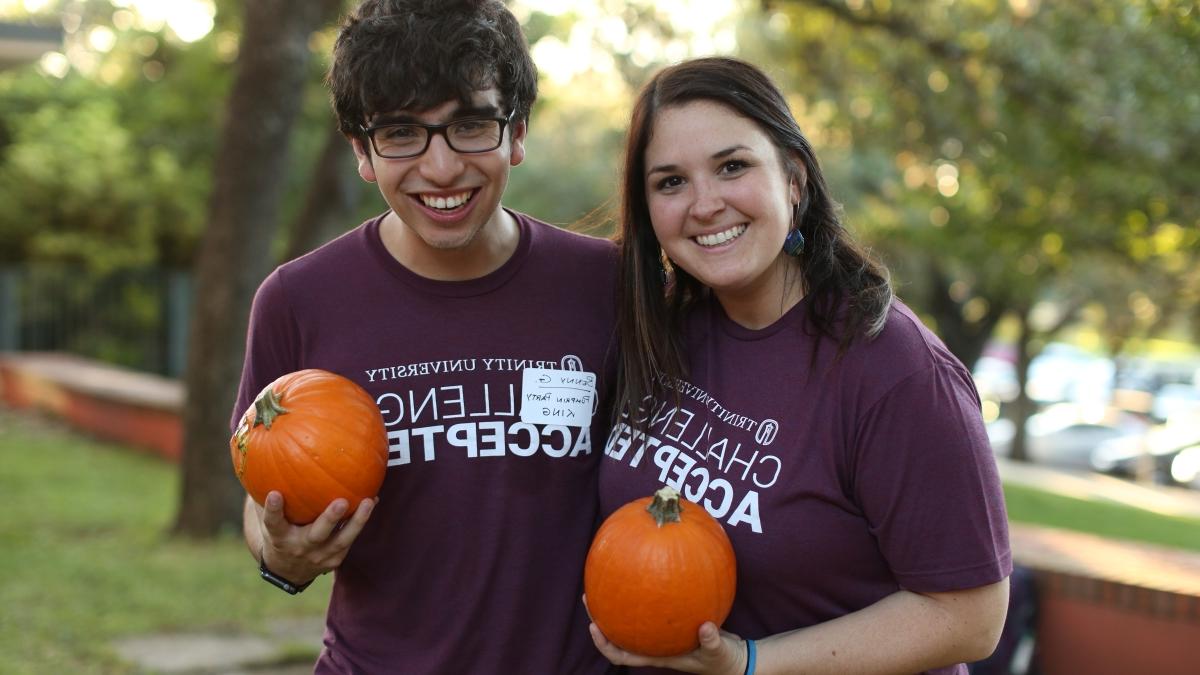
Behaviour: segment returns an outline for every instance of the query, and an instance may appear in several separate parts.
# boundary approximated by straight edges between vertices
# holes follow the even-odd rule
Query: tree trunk
[[[310,251],[347,230],[349,226],[357,224],[348,221],[360,204],[362,195],[361,183],[355,171],[356,162],[354,153],[346,139],[335,125],[331,125],[325,141],[325,146],[316,165],[308,186],[306,201],[303,208],[292,225],[285,260],[291,260]]]
[[[1012,421],[1014,425],[1014,430],[1009,455],[1012,460],[1024,462],[1029,461],[1028,440],[1026,425],[1033,412],[1033,403],[1027,392],[1029,368],[1033,355],[1030,348],[1033,335],[1029,322],[1029,309],[1023,308],[1018,313],[1019,333],[1016,346],[1016,362],[1015,367],[1017,383],[1017,393],[1013,403]]]
[[[1010,306],[1004,298],[988,298],[988,307],[983,316],[972,322],[964,316],[963,305],[950,295],[950,280],[935,261],[929,261],[927,268],[930,275],[929,310],[937,325],[938,334],[948,348],[968,369],[972,369],[980,357],[997,324]]]
[[[245,3],[244,30],[216,161],[207,228],[200,245],[185,384],[187,397],[183,418],[184,430],[180,502],[174,532],[191,537],[211,537],[224,530],[235,531],[240,528],[240,507],[244,494],[232,471],[227,443],[231,412],[241,368],[248,313],[254,291],[266,273],[270,242],[276,228],[288,164],[289,139],[293,123],[300,109],[309,55],[308,36],[338,9],[339,2],[288,2],[284,0],[253,0]]]

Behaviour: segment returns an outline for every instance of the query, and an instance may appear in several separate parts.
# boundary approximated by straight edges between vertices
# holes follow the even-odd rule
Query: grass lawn
[[[1111,502],[1084,500],[1043,491],[1022,485],[1006,484],[1004,489],[1010,521],[1020,522],[1085,532],[1111,538],[1133,540],[1200,552],[1200,520],[1182,517],[1157,514]]]
[[[328,597],[329,579],[326,575],[302,595],[292,598],[262,582],[238,534],[208,544],[171,539],[166,534],[174,518],[179,487],[174,465],[158,458],[85,439],[44,422],[17,419],[12,412],[0,409],[0,596],[0,648],[6,673],[118,673],[130,670],[117,659],[110,645],[115,638],[162,631],[223,630],[262,631],[265,619],[321,616]]]

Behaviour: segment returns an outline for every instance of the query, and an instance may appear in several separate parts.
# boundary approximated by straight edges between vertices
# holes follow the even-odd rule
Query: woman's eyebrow
[[[710,157],[713,159],[721,159],[730,155],[739,150],[750,150],[749,146],[738,144],[719,151],[715,153]]]
[[[721,150],[716,152],[711,155],[711,159],[722,159],[740,150],[751,150],[748,146],[738,144]],[[665,164],[661,165],[657,165],[646,171],[647,176],[657,173],[668,172],[672,172],[678,169],[677,165],[671,164]]]

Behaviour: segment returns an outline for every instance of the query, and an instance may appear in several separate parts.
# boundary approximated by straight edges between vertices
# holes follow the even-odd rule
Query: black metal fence
[[[39,264],[0,267],[0,351],[64,351],[139,370],[175,377],[182,375],[186,359],[187,327],[191,301],[191,278],[188,272],[156,269],[119,272],[104,274],[73,266]]]

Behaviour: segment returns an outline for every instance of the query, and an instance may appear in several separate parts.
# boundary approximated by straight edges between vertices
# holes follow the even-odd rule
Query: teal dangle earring
[[[783,251],[791,256],[798,256],[803,252],[805,243],[804,236],[798,228],[789,230],[783,245]]]
[[[805,238],[799,229],[801,220],[807,200],[806,194],[804,201],[796,205],[793,221],[793,227],[788,231],[783,244],[783,251],[790,256],[798,256],[803,253],[805,244]]]

